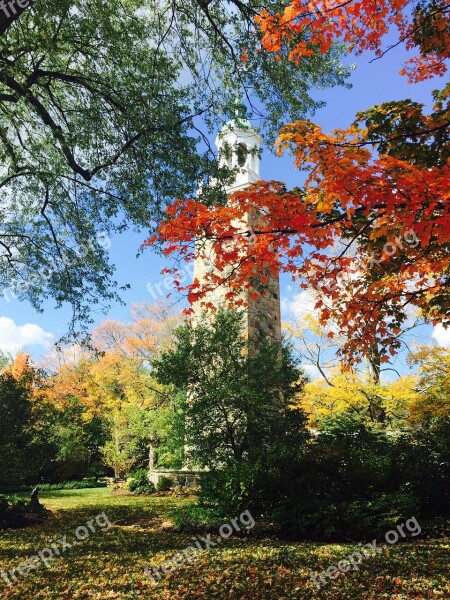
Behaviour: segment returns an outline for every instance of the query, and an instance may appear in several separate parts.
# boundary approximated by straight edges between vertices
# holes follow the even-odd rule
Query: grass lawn
[[[357,571],[353,570],[332,580],[318,590],[309,577],[310,571],[323,571],[357,549],[358,545],[290,542],[268,539],[230,537],[215,547],[198,555],[193,564],[185,564],[155,584],[144,574],[145,567],[158,565],[192,543],[192,535],[181,535],[170,530],[168,513],[174,506],[194,501],[190,498],[113,496],[108,488],[41,493],[41,501],[53,513],[45,523],[22,529],[0,532],[0,568],[8,571],[16,568],[28,558],[54,543],[61,551],[63,535],[71,545],[75,539],[75,530],[93,519],[88,537],[52,560],[47,568],[32,569],[27,577],[16,573],[17,581],[10,586],[0,577],[0,598],[28,600],[53,599],[124,599],[140,598],[183,599],[281,599],[296,598],[363,599],[450,598],[450,542],[448,538],[400,543],[390,547],[374,558],[367,558]],[[104,520],[100,520],[101,528],[94,519],[104,511],[112,526],[108,529]]]

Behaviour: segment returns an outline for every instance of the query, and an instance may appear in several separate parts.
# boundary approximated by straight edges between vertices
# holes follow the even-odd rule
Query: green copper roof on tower
[[[245,130],[252,129],[252,125],[247,118],[247,108],[240,97],[238,96],[235,101],[233,109],[233,118],[227,122],[224,126],[224,128],[232,130],[235,129],[243,129]]]

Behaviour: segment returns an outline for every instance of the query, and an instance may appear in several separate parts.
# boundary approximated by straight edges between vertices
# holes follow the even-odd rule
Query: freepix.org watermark
[[[194,544],[188,546],[178,553],[174,554],[171,558],[166,560],[156,567],[146,567],[144,571],[155,585],[162,579],[163,575],[167,575],[173,572],[177,568],[182,566],[186,563],[192,564],[198,554],[206,551],[213,547],[220,545],[222,541],[228,538],[235,532],[241,531],[240,524],[246,530],[251,530],[255,525],[255,521],[248,510],[239,515],[239,517],[231,519],[229,523],[222,524],[218,531],[219,535],[214,542],[210,534],[192,538]]]
[[[397,525],[396,529],[392,529],[385,534],[385,541],[388,543],[379,545],[375,538],[371,543],[363,544],[359,544],[360,549],[348,555],[337,563],[337,566],[333,565],[329,566],[326,570],[319,573],[310,572],[310,578],[314,583],[318,589],[327,584],[327,577],[332,580],[336,579],[339,575],[347,573],[350,569],[359,570],[359,565],[366,559],[377,555],[390,546],[396,543],[401,537],[405,538],[409,533],[413,538],[421,533],[421,528],[415,517],[412,517],[403,524]]]
[[[9,586],[14,586],[13,582],[18,582],[18,576],[25,577],[29,575],[31,571],[39,569],[43,566],[49,568],[51,561],[65,553],[68,550],[80,544],[88,539],[90,535],[97,532],[97,528],[102,532],[106,531],[112,526],[104,511],[95,517],[84,524],[76,528],[74,532],[75,539],[68,543],[66,534],[59,539],[54,540],[50,540],[49,547],[44,548],[26,560],[22,562],[16,567],[8,571],[3,568],[0,572],[1,576]]]
[[[91,240],[85,244],[81,244],[75,253],[73,259],[69,258],[66,254],[62,253],[62,260],[60,264],[51,261],[47,266],[43,266],[34,273],[29,276],[28,278],[13,284],[8,288],[0,290],[0,299],[3,298],[8,304],[13,300],[17,300],[20,294],[24,294],[27,290],[34,285],[46,285],[54,275],[61,272],[66,268],[78,262],[82,261],[89,251],[95,250],[94,242]],[[96,243],[105,250],[109,250],[112,244],[108,235],[105,231],[101,231],[96,236]]]
[[[194,262],[190,262],[181,267],[177,271],[176,276],[168,275],[157,282],[147,282],[146,289],[155,300],[168,295],[168,293],[176,289],[178,284],[184,283],[187,279],[192,281],[194,274]],[[253,245],[256,240],[256,236],[251,228],[246,228],[223,240],[219,240],[218,245],[225,254],[234,250],[237,242],[241,243],[243,239],[248,245]]]
[[[194,262],[188,263],[178,270],[176,277],[168,275],[156,283],[150,282],[146,283],[146,289],[155,300],[167,296],[167,293],[176,289],[175,279],[179,283],[184,283],[188,279],[192,279],[194,270]]]
[[[10,19],[17,15],[20,8],[20,12],[29,7],[38,0],[0,0],[0,11],[4,14],[7,19]]]
[[[405,250],[404,242],[408,247],[416,248],[420,244],[420,240],[413,230],[408,230],[403,234],[403,238],[399,236],[394,238],[394,241],[386,242],[383,247],[381,255],[377,258],[372,254],[368,258],[367,263],[369,268],[371,268],[375,265],[379,265],[390,257],[394,256],[399,250],[401,251]]]

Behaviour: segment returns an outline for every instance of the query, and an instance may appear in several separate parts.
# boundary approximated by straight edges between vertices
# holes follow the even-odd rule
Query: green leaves
[[[243,335],[243,315],[236,311],[221,311],[215,315],[204,318],[193,326],[186,324],[177,331],[177,344],[175,349],[165,353],[154,364],[155,374],[161,383],[173,385],[177,389],[187,392],[186,417],[186,443],[194,464],[214,469],[225,464],[238,465],[243,468],[244,463],[254,464],[265,460],[276,442],[297,431],[301,436],[303,421],[291,422],[286,414],[291,412],[287,405],[304,383],[304,376],[291,356],[289,347],[284,347],[281,353],[278,344],[260,343],[257,352],[252,351],[251,344]],[[295,443],[295,434],[289,442]]]
[[[251,1],[206,3],[192,0],[167,4],[153,1],[51,0],[35,3],[0,39],[0,164],[0,186],[4,200],[0,210],[0,294],[5,290],[9,298],[29,299],[37,309],[45,298],[53,298],[57,305],[71,304],[74,323],[87,325],[92,308],[119,299],[107,250],[98,239],[133,226],[141,228],[157,223],[168,199],[193,195],[199,181],[216,177],[219,183],[230,174],[219,171],[207,137],[232,106],[237,90],[257,104],[269,140],[275,136],[282,117],[297,118],[317,106],[309,93],[310,86],[342,84],[345,77],[335,50],[325,57],[312,57],[299,69],[282,64],[260,50],[252,19],[257,9]],[[204,196],[210,202],[224,198],[217,185],[212,192],[206,185]],[[245,70],[239,58],[243,49],[248,47],[249,65]]]
[[[374,106],[368,110],[358,113],[354,126],[364,123],[367,128],[367,133],[364,137],[364,143],[376,142],[379,154],[388,154],[400,160],[404,160],[414,165],[423,167],[444,166],[449,156],[449,145],[450,137],[449,130],[450,116],[448,108],[448,85],[441,91],[436,91],[434,97],[438,100],[431,115],[424,115],[423,110],[424,105],[409,99],[389,102]]]

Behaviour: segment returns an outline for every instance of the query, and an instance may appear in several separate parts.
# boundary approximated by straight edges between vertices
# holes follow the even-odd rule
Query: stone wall
[[[180,486],[194,489],[198,487],[200,471],[196,471],[180,470],[181,471],[167,470],[163,471],[157,470],[151,470],[148,474],[149,479],[157,488],[158,481],[163,477],[173,479],[173,486]]]

